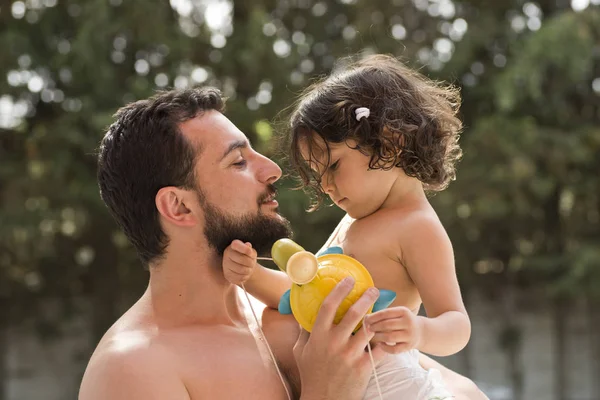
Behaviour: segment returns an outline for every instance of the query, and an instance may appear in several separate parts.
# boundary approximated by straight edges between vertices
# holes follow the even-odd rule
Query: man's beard
[[[248,213],[239,216],[225,213],[216,206],[208,202],[202,192],[198,192],[200,203],[204,209],[205,221],[204,234],[210,246],[215,249],[219,256],[222,256],[226,248],[236,239],[245,243],[249,242],[259,255],[270,256],[271,247],[278,239],[290,237],[292,233],[289,221],[278,214],[274,216],[267,215],[262,212],[260,206],[275,190],[271,184],[268,191],[258,199],[259,208],[257,213]]]

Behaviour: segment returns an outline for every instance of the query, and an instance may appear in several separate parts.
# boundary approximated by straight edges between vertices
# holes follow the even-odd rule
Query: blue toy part
[[[278,310],[280,314],[292,314],[292,312],[290,302],[290,290],[287,290],[281,297],[278,306]]]
[[[382,310],[390,306],[396,298],[396,294],[394,291],[383,289],[379,289],[379,296],[377,300],[374,304],[372,312],[374,313],[378,311]]]
[[[316,254],[317,258],[318,257],[328,254],[343,254],[343,250],[341,247],[337,246],[332,246],[334,247],[330,247]]]

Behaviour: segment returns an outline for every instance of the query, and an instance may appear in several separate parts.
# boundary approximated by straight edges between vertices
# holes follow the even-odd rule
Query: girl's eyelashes
[[[333,163],[329,166],[329,170],[334,171],[339,167],[339,160],[337,160],[337,161]]]

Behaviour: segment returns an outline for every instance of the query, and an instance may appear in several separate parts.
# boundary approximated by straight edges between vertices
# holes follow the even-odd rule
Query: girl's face
[[[317,135],[313,134],[312,155],[306,140],[300,141],[300,150],[303,157],[321,179],[321,188],[331,199],[336,205],[345,211],[353,218],[358,219],[368,216],[382,207],[389,195],[394,185],[403,174],[401,168],[393,168],[387,171],[379,169],[369,170],[370,157],[355,148],[357,144],[354,140],[349,140],[343,143],[328,143],[331,155],[327,158],[327,149],[324,141]]]

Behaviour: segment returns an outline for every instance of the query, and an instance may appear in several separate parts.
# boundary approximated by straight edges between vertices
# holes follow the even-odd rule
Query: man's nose
[[[268,184],[272,184],[281,178],[282,174],[281,168],[274,162],[268,158],[262,155],[258,155],[261,162],[261,166],[258,172],[258,179],[263,183]]]

